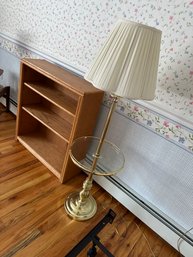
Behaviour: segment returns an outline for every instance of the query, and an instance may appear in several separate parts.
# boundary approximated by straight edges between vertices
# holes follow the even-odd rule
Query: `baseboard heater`
[[[9,98],[10,104],[11,104],[16,107],[17,107],[17,102],[11,98]]]

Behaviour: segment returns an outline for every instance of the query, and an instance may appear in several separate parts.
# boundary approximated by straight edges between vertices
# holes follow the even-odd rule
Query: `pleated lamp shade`
[[[138,23],[125,20],[121,20],[116,25],[97,56],[89,71],[85,74],[84,78],[90,82],[96,87],[103,90],[114,94],[118,96],[133,99],[138,99],[151,100],[154,98],[157,79],[157,74],[159,58],[161,37],[161,31],[157,29]]]

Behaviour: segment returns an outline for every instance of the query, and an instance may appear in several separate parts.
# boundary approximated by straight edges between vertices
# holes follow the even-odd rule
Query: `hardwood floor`
[[[2,113],[0,116],[0,257],[60,257],[65,256],[71,248],[93,228],[103,217],[111,207],[117,214],[113,224],[109,224],[103,229],[99,235],[101,240],[116,257],[177,257],[181,255],[165,242],[138,219],[95,183],[92,192],[98,203],[98,211],[96,216],[91,220],[84,222],[79,222],[71,220],[66,214],[63,207],[64,200],[68,194],[81,186],[85,177],[83,173],[62,186],[57,178],[23,147],[19,142],[15,141],[15,118],[12,114]],[[87,256],[88,247],[78,257]],[[96,256],[105,256],[100,250]]]

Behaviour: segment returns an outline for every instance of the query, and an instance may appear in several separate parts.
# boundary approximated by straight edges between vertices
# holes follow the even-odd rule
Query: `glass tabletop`
[[[109,141],[105,140],[104,141],[101,148],[99,156],[96,156],[96,152],[100,139],[101,138],[90,136],[83,136],[85,137],[80,137],[74,140],[74,141],[71,146],[70,151],[70,155],[73,162],[82,169],[87,172],[91,172],[93,160],[97,157],[97,164],[95,169],[94,172],[95,175],[109,176],[113,175],[121,170],[124,166],[125,159],[123,154],[121,150],[114,144]]]

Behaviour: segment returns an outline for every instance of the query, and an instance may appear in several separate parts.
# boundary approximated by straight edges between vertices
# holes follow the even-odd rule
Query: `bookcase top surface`
[[[21,60],[21,64],[22,63],[45,75],[51,79],[61,84],[65,87],[66,84],[68,86],[67,87],[80,94],[83,95],[87,93],[92,93],[101,92],[102,94],[102,91],[96,88],[90,83],[84,79],[65,69],[47,61],[43,59],[37,59],[25,58]]]

